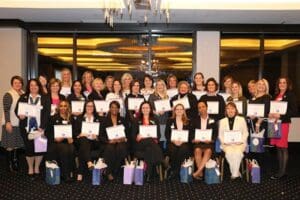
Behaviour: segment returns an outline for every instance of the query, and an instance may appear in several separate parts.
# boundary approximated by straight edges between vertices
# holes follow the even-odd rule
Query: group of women
[[[23,83],[22,77],[14,76],[11,80],[11,88],[3,97],[4,116],[2,140],[1,144],[7,151],[7,168],[11,171],[18,171],[17,149],[24,147],[28,169],[28,175],[32,177],[40,174],[40,166],[44,155],[46,160],[56,160],[61,168],[63,179],[68,182],[73,180],[82,181],[87,169],[94,169],[94,164],[91,152],[97,150],[108,166],[106,172],[108,180],[112,180],[120,171],[120,167],[128,156],[145,160],[147,180],[150,181],[156,166],[161,164],[166,169],[169,178],[178,176],[181,165],[185,159],[193,156],[196,168],[192,175],[196,179],[202,179],[206,162],[211,158],[214,153],[216,139],[220,141],[222,149],[229,164],[232,179],[240,178],[239,167],[248,143],[249,132],[258,132],[262,129],[267,129],[265,119],[269,118],[282,121],[281,131],[283,136],[279,139],[272,139],[271,144],[277,146],[279,167],[278,173],[270,178],[277,179],[285,176],[288,157],[288,136],[290,120],[297,112],[297,105],[295,96],[291,91],[291,84],[288,78],[284,77],[279,78],[276,86],[274,98],[269,95],[269,86],[267,80],[250,81],[248,85],[249,92],[252,96],[248,100],[243,96],[241,84],[230,76],[224,78],[224,90],[220,90],[217,81],[213,78],[208,78],[205,83],[203,74],[199,72],[194,75],[192,86],[186,81],[178,82],[176,76],[169,75],[166,82],[161,79],[154,81],[150,75],[145,75],[142,88],[139,80],[134,80],[131,74],[124,73],[119,81],[112,76],[107,76],[104,82],[101,78],[94,78],[92,72],[88,71],[84,72],[81,80],[72,81],[70,69],[63,69],[61,73],[61,80],[53,78],[48,82],[46,77],[41,75],[38,79],[29,79],[25,93],[22,89]],[[264,104],[264,117],[246,116],[247,110],[247,102]],[[270,100],[287,102],[287,112],[283,115],[270,112]],[[36,152],[35,147],[36,138],[31,137],[33,133],[39,133],[39,137],[44,137],[48,138],[47,152]],[[242,136],[240,142],[228,144],[224,140],[224,133],[231,130],[239,131]],[[62,137],[55,134],[55,125],[72,125],[72,136]],[[35,115],[28,115],[20,114],[18,108],[22,102],[37,107]],[[98,133],[89,134],[83,131],[83,123],[98,123],[100,127]],[[211,130],[211,138],[203,141],[195,137],[198,130]],[[122,127],[122,137],[112,138],[109,133],[109,128]],[[97,110],[95,101],[104,100],[108,102],[109,106],[108,110]],[[153,127],[154,136],[146,137],[144,127]],[[171,109],[158,109],[158,103],[169,102]],[[182,140],[172,136],[179,134],[189,133],[187,139]],[[75,109],[75,102],[84,102],[83,109]],[[239,113],[236,102],[242,102],[242,111]],[[255,125],[253,131],[248,122]],[[74,157],[78,157],[77,168]],[[212,112],[211,103],[215,104]],[[136,101],[143,99],[139,105]],[[135,107],[131,106],[136,99]]]

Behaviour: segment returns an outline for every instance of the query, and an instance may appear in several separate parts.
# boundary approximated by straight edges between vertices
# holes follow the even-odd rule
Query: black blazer
[[[165,130],[165,136],[167,140],[168,143],[172,142],[171,141],[171,135],[172,129],[177,129],[176,119],[169,118],[171,119],[168,119]],[[183,130],[188,130],[189,132],[189,142],[191,142],[191,126],[190,121],[187,125],[183,125]]]
[[[103,120],[103,122],[101,126],[101,128],[100,141],[106,143],[109,141],[106,130],[106,128],[111,127],[113,126],[113,122],[112,122],[110,114],[108,114]],[[128,132],[128,123],[126,123],[124,118],[119,115],[118,114],[117,121],[117,125],[123,125],[125,128],[125,135],[127,139],[129,137]]]
[[[97,93],[94,89],[91,93],[90,95],[89,93],[88,100],[105,100],[105,96],[101,90],[99,95],[99,93]]]
[[[51,102],[49,98],[46,96],[45,95],[41,95],[41,107],[42,105],[41,113],[41,117],[40,128],[45,130],[47,126],[48,121],[50,117],[51,106]],[[16,116],[18,116],[18,108],[19,102],[23,102],[28,103],[29,95],[30,94],[24,94],[22,95],[21,95],[18,101],[16,106],[15,111]],[[19,127],[25,129],[27,125],[27,116],[26,118],[22,120],[20,119],[19,123]]]
[[[195,95],[191,93],[187,93],[187,94],[183,96],[187,96],[190,106],[190,108],[188,109],[186,109],[186,113],[189,119],[191,119],[197,116],[197,99]],[[182,97],[179,98],[179,95],[181,94],[178,94],[173,97],[172,97],[170,101],[171,101],[171,105],[173,108],[173,102],[181,98],[184,98]]]
[[[286,91],[286,92],[283,96],[282,100],[280,101],[286,101],[288,104],[287,111],[285,115],[281,115],[280,118],[281,119],[283,123],[290,123],[291,121],[291,117],[295,117],[297,114],[298,109],[297,106],[297,102],[295,94],[290,91]],[[277,95],[274,95],[273,101],[274,100],[275,100]]]
[[[76,138],[81,132],[82,126],[82,122],[85,122],[86,120],[86,119],[83,114],[81,115],[76,118],[74,118],[74,125],[73,129],[74,131],[73,136]],[[96,115],[94,115],[93,123],[94,122],[99,122],[100,124],[99,135],[100,137],[101,127],[102,121],[100,117]]]
[[[125,118],[127,121],[132,123],[132,122],[136,120],[136,117],[134,115],[135,111],[131,110],[128,109],[128,98],[143,98],[144,100],[144,96],[140,94],[136,95],[134,95],[130,93],[130,94],[127,95],[125,99],[125,104],[126,114]]]
[[[268,115],[270,111],[270,106],[271,96],[267,94],[266,94],[262,96],[252,100],[250,98],[249,103],[258,104],[263,104],[265,105],[264,112],[264,117],[268,117]]]
[[[217,138],[218,134],[218,130],[217,123],[214,119],[209,117],[207,121],[207,123],[206,128],[208,129],[212,129],[212,142],[214,142]],[[195,129],[201,129],[201,120],[199,115],[198,117],[193,119],[191,122],[192,131],[191,132],[191,140],[194,140],[195,136]]]
[[[214,96],[209,96],[206,94],[202,96],[201,97],[199,101],[203,101],[207,102],[212,101],[218,101],[219,103],[219,113],[217,114],[210,114],[210,117],[217,121],[218,121],[225,117],[225,107],[226,105],[224,99],[221,95],[217,94]]]
[[[55,142],[54,139],[54,125],[72,125],[73,130],[72,135],[73,139],[74,137],[74,120],[73,122],[72,117],[66,124],[62,122],[65,121],[58,113],[50,117],[50,119],[46,129],[45,134],[48,139],[48,144],[51,144]],[[65,139],[61,142],[66,143],[67,143],[67,139]]]
[[[76,95],[74,93],[70,93],[72,94],[68,95],[67,100],[70,104],[72,100],[73,101],[85,101],[86,99],[86,97],[82,94],[81,93],[82,96],[80,98],[76,97]]]

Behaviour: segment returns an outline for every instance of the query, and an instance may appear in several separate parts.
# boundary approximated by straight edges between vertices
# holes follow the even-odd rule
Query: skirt
[[[19,127],[13,127],[13,129],[12,133],[8,133],[6,130],[4,124],[2,127],[2,133],[1,146],[6,149],[9,148],[20,148],[24,147],[24,144],[23,139],[21,135]]]
[[[277,147],[284,148],[288,148],[288,139],[289,127],[289,123],[282,123],[281,130],[281,138],[274,138],[270,139],[270,144],[275,146]]]

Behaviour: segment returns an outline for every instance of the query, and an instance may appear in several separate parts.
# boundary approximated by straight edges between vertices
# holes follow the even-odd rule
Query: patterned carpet
[[[25,175],[25,171],[24,166],[22,171],[16,174],[6,172],[4,168],[4,157],[0,156],[0,200],[13,199],[13,200],[24,199],[37,199],[41,200],[58,199],[72,199],[76,200],[89,199],[135,199],[139,200],[144,199],[182,199],[186,200],[191,199],[249,199],[253,200],[258,199],[281,199],[296,200],[300,199],[300,165],[298,153],[294,152],[290,153],[289,176],[283,180],[274,181],[269,179],[270,175],[274,172],[276,166],[274,153],[268,153],[265,157],[265,163],[267,164],[262,171],[262,184],[254,184],[248,183],[244,180],[236,181],[229,180],[228,166],[225,167],[225,179],[222,184],[212,185],[207,185],[203,182],[199,181],[188,184],[183,184],[176,180],[160,182],[158,177],[151,183],[147,183],[142,186],[131,186],[123,185],[121,176],[112,182],[106,182],[99,186],[91,186],[91,177],[89,176],[81,183],[62,183],[61,185],[53,186],[47,185],[43,178],[33,181]]]

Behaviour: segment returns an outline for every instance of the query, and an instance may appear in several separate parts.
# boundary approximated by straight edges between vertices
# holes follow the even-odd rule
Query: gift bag
[[[194,160],[190,158],[189,159],[184,161],[185,162],[181,165],[180,172],[180,179],[181,183],[191,183],[193,179],[192,174],[194,170]]]
[[[264,151],[264,145],[263,147],[264,141],[264,134],[265,130],[264,129],[258,133],[251,133],[250,136],[250,152],[259,153],[263,153]]]
[[[103,171],[107,166],[103,161],[103,159],[101,158],[99,158],[96,164],[95,165],[95,166],[92,173],[92,185],[100,185],[102,181],[102,177]]]
[[[268,138],[281,138],[281,120],[268,120]]]
[[[60,184],[60,170],[59,166],[58,166],[56,161],[46,161],[45,165],[46,167],[46,183],[52,185],[56,185]]]
[[[219,168],[215,160],[210,159],[206,164],[205,167],[205,183],[208,184],[216,184],[220,183],[220,173]]]
[[[123,177],[123,184],[127,185],[131,185],[133,183],[134,179],[135,165],[135,161],[131,161],[129,164],[129,162],[125,162],[124,168]]]
[[[250,169],[249,169],[251,177],[251,182],[254,183],[259,183],[261,182],[261,178],[260,167],[258,163],[254,158],[251,162],[250,160]]]
[[[215,141],[215,152],[217,153],[221,153],[222,149],[221,151],[221,144],[219,139],[217,138]]]
[[[145,169],[144,162],[142,161],[140,161],[136,166],[134,170],[134,184],[137,185],[143,185],[144,181],[144,173]]]
[[[48,141],[46,137],[40,136],[34,139],[34,149],[35,153],[47,152],[47,141]]]

